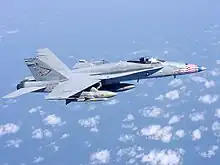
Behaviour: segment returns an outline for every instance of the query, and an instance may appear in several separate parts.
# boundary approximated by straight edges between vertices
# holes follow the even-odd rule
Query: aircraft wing
[[[2,98],[10,99],[8,98],[14,98],[25,94],[40,90],[41,89],[47,88],[45,87],[47,86],[42,86],[40,87],[34,87],[22,88],[7,95]]]
[[[97,83],[101,81],[90,76],[86,74],[74,74],[72,78],[63,82],[59,83],[52,91],[47,97],[46,95],[46,99],[51,100],[63,100],[67,99],[72,96],[77,94],[88,88]]]

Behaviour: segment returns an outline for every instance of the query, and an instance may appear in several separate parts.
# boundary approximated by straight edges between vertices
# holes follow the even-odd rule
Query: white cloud
[[[71,135],[67,134],[63,134],[60,138],[61,139],[65,139],[69,137]]]
[[[215,110],[215,116],[219,118],[220,118],[220,108],[219,108]]]
[[[211,81],[207,81],[205,82],[205,86],[206,88],[210,88],[215,86],[215,83],[212,79]]]
[[[115,99],[112,99],[104,103],[104,105],[115,105],[119,103],[119,100]]]
[[[168,85],[174,88],[179,86],[183,84],[183,81],[180,79],[175,79],[171,81]]]
[[[164,50],[164,54],[166,55],[170,52],[168,50]]]
[[[182,138],[186,135],[185,134],[184,130],[180,129],[181,130],[177,130],[176,133],[175,133],[177,137]]]
[[[189,117],[193,122],[197,122],[203,120],[204,120],[204,114],[206,113],[202,112],[197,112],[190,114]]]
[[[0,136],[2,136],[6,134],[18,133],[17,132],[19,131],[20,127],[19,126],[12,123],[8,123],[4,125],[0,125]]]
[[[133,142],[135,137],[133,136],[135,135],[121,134],[118,140],[122,142],[126,142],[129,141]]]
[[[206,78],[198,76],[193,76],[191,79],[196,82],[199,83],[204,83],[208,80]]]
[[[179,91],[177,90],[173,90],[168,92],[165,94],[165,96],[166,98],[172,100],[174,100],[179,99],[180,95],[179,97]]]
[[[85,141],[84,143],[87,148],[91,147],[92,145],[89,141]]]
[[[217,101],[219,97],[217,96],[219,95],[213,95],[207,94],[203,96],[201,96],[199,97],[199,101],[203,102],[205,104],[211,104]]]
[[[200,126],[199,129],[204,132],[207,131],[208,131],[208,127],[202,126]]]
[[[217,121],[215,121],[212,125],[212,130],[214,133],[214,135],[219,137],[220,135],[220,123]]]
[[[122,120],[124,121],[122,122],[126,122],[133,121],[134,120],[134,116],[132,114],[128,114],[126,118]]]
[[[161,109],[161,108],[154,106],[150,107],[146,107],[143,109],[142,109],[139,111],[143,117],[150,117],[154,118],[161,117],[163,115],[164,117],[165,113],[164,115],[164,110]]]
[[[183,149],[179,149],[175,151],[176,150],[169,150],[171,149],[165,150],[167,149],[162,150],[158,151],[160,150],[153,149],[148,154],[143,156],[142,158],[142,162],[151,165],[181,165],[183,163],[182,160],[182,155],[184,154],[184,150]]]
[[[132,123],[127,123],[129,124],[125,123],[124,125],[124,123],[120,126],[123,128],[135,130],[139,129],[134,125],[133,121]]]
[[[207,152],[204,152],[200,153],[200,157],[201,156],[205,158],[210,158],[216,155],[216,151],[220,148],[216,145],[212,145]]]
[[[220,76],[220,69],[218,68],[215,69],[210,72],[212,76]]]
[[[172,127],[170,126],[161,127],[160,125],[150,125],[150,126],[143,128],[142,128],[140,132],[142,136],[146,136],[148,139],[159,140],[160,140],[165,143],[169,143],[172,137],[172,131],[171,133]]]
[[[45,129],[44,132],[44,136],[48,137],[52,137],[52,132],[47,129]]]
[[[96,106],[93,104],[92,103],[89,107],[90,112],[91,111],[96,109]]]
[[[198,129],[197,129],[193,131],[192,134],[192,140],[195,140],[193,141],[201,139],[201,131]]]
[[[133,160],[132,162],[136,160],[134,159],[137,158],[135,159],[140,158],[143,156],[137,153],[140,152],[144,151],[142,150],[144,149],[137,145],[133,145],[135,146],[124,148],[120,148],[117,152],[118,159],[117,157],[118,162],[120,160],[122,160],[120,159],[126,156],[127,156],[126,158],[126,160],[128,156],[129,157],[131,158],[130,161]],[[130,163],[125,163],[128,164]]]
[[[59,151],[60,147],[55,145],[54,147],[53,145],[53,151],[55,152]]]
[[[154,99],[156,100],[160,100],[160,101],[164,100],[164,95],[159,95],[159,96]]]
[[[98,126],[99,124],[100,117],[101,116],[97,115],[94,117],[90,117],[86,119],[80,119],[78,122],[80,125],[86,128],[89,128],[91,132],[98,132],[97,124]]]
[[[45,125],[50,125],[54,126],[59,125],[59,126],[65,124],[65,122],[62,122],[61,118],[56,116],[55,114],[51,115],[50,115],[46,117],[43,121]]]
[[[29,111],[29,113],[33,113],[41,110],[42,108],[42,106],[37,106],[39,107],[31,108]]]
[[[90,159],[92,164],[105,164],[109,163],[110,157],[110,152],[107,150],[101,150],[103,151],[96,152],[91,154]]]
[[[204,83],[204,84],[206,88],[210,88],[215,86],[215,82],[212,80],[208,81],[206,78],[197,76],[193,76],[195,77],[192,77],[192,80],[199,83]]]
[[[40,128],[36,129],[32,132],[32,138],[35,139],[41,139],[45,136],[46,137],[52,137],[52,132],[48,131],[50,130],[45,129],[44,131]]]
[[[6,141],[6,143],[5,147],[10,147],[13,148],[11,147],[15,148],[19,148],[20,144],[22,141],[23,140],[17,139],[13,140],[10,140]]]
[[[183,118],[185,116],[182,115],[175,115],[171,117],[168,123],[169,125],[174,124],[180,121],[182,117]]]
[[[41,128],[37,129],[32,132],[32,138],[37,139],[42,139],[43,137],[43,130],[42,132]]]
[[[7,33],[10,34],[15,34],[19,32],[19,30],[17,29],[13,30],[8,30]]]
[[[220,60],[216,60],[216,64],[219,65],[220,65]]]
[[[35,157],[33,161],[33,163],[39,163],[45,160],[44,159],[44,158],[40,156],[39,157]]]

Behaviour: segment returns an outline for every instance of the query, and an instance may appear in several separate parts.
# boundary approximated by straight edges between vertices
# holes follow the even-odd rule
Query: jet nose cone
[[[202,66],[198,66],[198,72],[200,72],[206,70],[206,68]]]

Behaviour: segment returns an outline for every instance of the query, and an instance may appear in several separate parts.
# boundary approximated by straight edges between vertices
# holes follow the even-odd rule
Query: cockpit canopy
[[[127,62],[139,63],[142,64],[151,64],[162,63],[166,61],[157,58],[149,57],[140,57],[140,58],[132,60],[128,60]]]

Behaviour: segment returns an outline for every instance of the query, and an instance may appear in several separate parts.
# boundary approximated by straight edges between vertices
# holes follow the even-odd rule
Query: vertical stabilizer
[[[38,49],[36,53],[37,55],[37,57],[33,58],[29,58],[25,59],[25,61],[26,65],[27,65],[36,81],[43,81],[58,80],[62,80],[69,79],[72,73],[70,69],[56,57],[54,53],[49,50],[48,48],[43,48],[45,49]]]
[[[27,58],[29,59],[25,59],[25,62],[32,74],[36,81],[44,81],[59,80],[66,79],[66,77],[65,77],[54,70],[50,67],[44,63],[40,61],[36,58]]]

